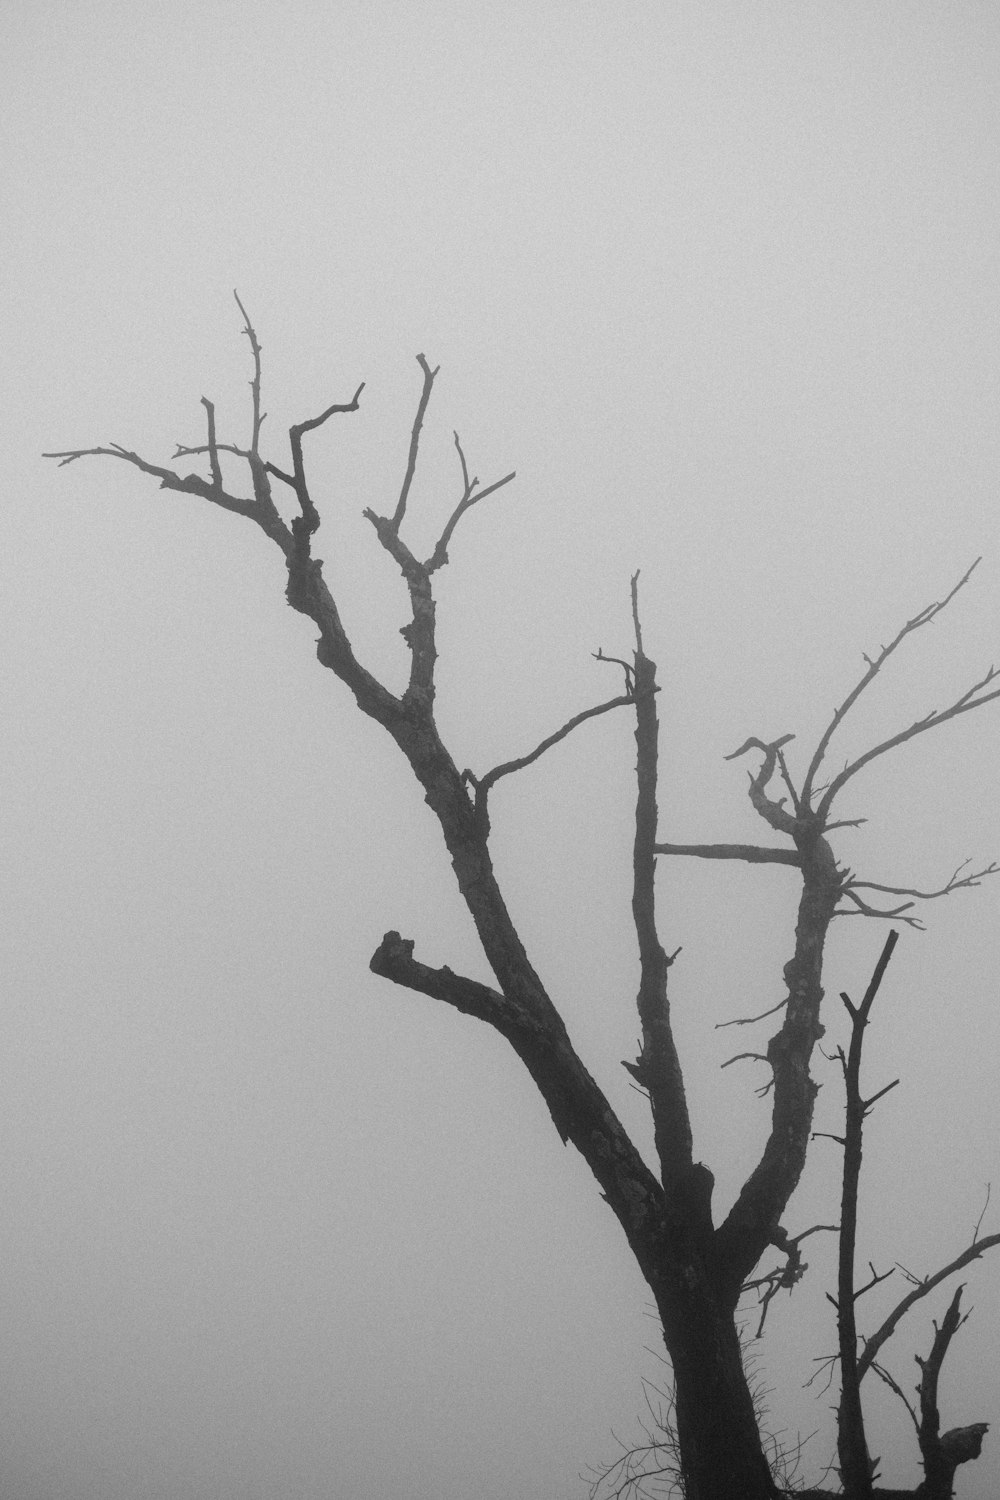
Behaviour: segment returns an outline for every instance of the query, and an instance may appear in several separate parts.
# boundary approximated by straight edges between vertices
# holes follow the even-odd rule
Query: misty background
[[[216,402],[220,439],[248,441],[251,359],[231,290],[238,287],[263,343],[267,455],[287,465],[287,429],[366,385],[360,408],[305,439],[323,559],[359,656],[394,687],[404,680],[406,593],[361,511],[395,504],[420,385],[417,352],[440,366],[406,525],[411,546],[429,548],[461,493],[452,429],[484,484],[516,467],[517,481],[462,520],[439,580],[439,721],[458,764],[479,772],[517,755],[620,684],[590,653],[630,651],[629,575],[639,567],[644,640],[661,680],[661,838],[680,842],[766,838],[746,799],[746,763],[722,760],[748,737],[791,733],[794,773],[877,647],[984,556],[966,590],[889,665],[833,746],[831,766],[959,695],[998,655],[998,11],[983,3],[675,3],[244,0],[4,0],[2,39],[3,762],[5,871],[0,1039],[0,1493],[12,1500],[382,1500],[583,1500],[580,1471],[638,1435],[642,1376],[663,1380],[649,1298],[617,1225],[510,1049],[488,1028],[371,976],[367,960],[389,927],[415,939],[418,958],[488,979],[435,826],[404,761],[314,656],[314,628],[284,604],[282,558],[254,527],[108,459],[44,464],[42,451],[119,442],[157,463],[204,437],[203,394]],[[925,908],[926,934],[905,930],[874,1012],[864,1077],[870,1093],[900,1075],[866,1135],[858,1262],[928,1274],[966,1246],[992,1180],[984,1233],[998,1230],[998,882]],[[591,722],[491,797],[496,863],[521,934],[586,1063],[641,1142],[649,1140],[643,1104],[618,1059],[635,1056],[637,962],[629,909],[634,727],[623,713]],[[795,918],[794,871],[662,860],[658,891],[676,1023],[697,1135],[723,1213],[763,1145],[769,1116],[759,1064],[719,1065],[770,1032],[714,1029],[776,1003]],[[837,855],[865,878],[933,890],[963,861],[1000,858],[999,708],[987,708],[908,745],[855,779],[839,813],[870,821],[836,836]],[[814,1237],[804,1284],[772,1305],[762,1349],[774,1429],[806,1437],[804,1479],[831,1459],[835,1392],[801,1386],[835,1342],[833,1236]],[[983,1458],[959,1471],[959,1496],[988,1500],[1000,1477],[1000,1261],[964,1272],[973,1314],[948,1355],[941,1392],[944,1425],[991,1421]],[[826,965],[828,1045],[847,1040],[839,989],[862,995],[887,924],[838,921]],[[880,1388],[869,1391],[870,1442],[888,1483],[916,1483],[918,1449],[901,1405]],[[822,1140],[783,1222],[791,1233],[837,1217],[839,1150]],[[886,1360],[908,1391],[951,1287],[913,1313]],[[843,1098],[838,1069],[817,1054],[818,1129],[838,1129]],[[868,1332],[906,1288],[899,1273],[859,1305]]]

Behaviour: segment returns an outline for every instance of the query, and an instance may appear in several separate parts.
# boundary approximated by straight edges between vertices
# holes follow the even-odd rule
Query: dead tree
[[[898,1266],[880,1274],[869,1261],[870,1278],[858,1288],[855,1281],[856,1230],[864,1122],[874,1105],[899,1084],[897,1078],[866,1098],[861,1091],[861,1068],[864,1040],[872,1008],[898,936],[894,930],[888,937],[862,1001],[856,1006],[844,991],[840,996],[852,1022],[849,1049],[835,1052],[843,1071],[846,1099],[844,1136],[834,1138],[844,1149],[837,1296],[829,1298],[837,1312],[841,1397],[838,1409],[838,1451],[841,1480],[851,1500],[869,1500],[887,1493],[875,1487],[878,1460],[870,1458],[861,1399],[861,1381],[873,1369],[903,1402],[915,1427],[926,1477],[914,1493],[918,1500],[950,1500],[954,1475],[958,1465],[978,1457],[988,1424],[979,1422],[941,1434],[937,1389],[944,1359],[954,1335],[965,1320],[959,1313],[962,1287],[958,1286],[926,1359],[916,1356],[921,1375],[917,1385],[919,1415],[880,1357],[884,1347],[912,1307],[958,1270],[1000,1243],[1000,1234],[979,1236],[986,1205],[975,1226],[970,1245],[934,1275],[920,1278],[903,1271],[912,1288],[896,1305],[874,1334],[858,1343],[856,1304],[866,1293],[892,1276]]]
[[[916,1408],[885,1364],[881,1352],[909,1311],[940,1284],[1000,1242],[1000,1234],[980,1235],[990,1193],[965,1250],[932,1275],[918,1278],[898,1265],[880,1274],[869,1261],[870,1276],[859,1288],[854,1281],[864,1122],[874,1105],[899,1084],[897,1078],[865,1099],[861,1091],[861,1066],[864,1040],[872,1008],[899,936],[895,929],[888,936],[861,1003],[856,1006],[845,992],[840,995],[852,1021],[849,1049],[836,1048],[845,1083],[845,1134],[814,1133],[836,1141],[844,1150],[840,1225],[815,1225],[793,1238],[778,1234],[774,1243],[786,1257],[786,1265],[747,1282],[743,1291],[758,1293],[761,1311],[755,1334],[746,1341],[745,1363],[754,1370],[754,1341],[761,1336],[770,1303],[780,1289],[792,1290],[805,1271],[800,1242],[820,1229],[838,1232],[838,1289],[827,1297],[837,1312],[838,1352],[817,1362],[831,1381],[839,1364],[842,1393],[836,1416],[839,1473],[844,1495],[855,1500],[950,1500],[957,1466],[979,1457],[988,1424],[981,1421],[941,1433],[937,1386],[951,1339],[969,1316],[959,1314],[962,1286],[956,1290],[926,1359],[916,1355],[919,1371]],[[646,1441],[630,1446],[620,1442],[621,1453],[612,1461],[589,1471],[591,1500],[662,1500],[676,1492],[681,1473],[675,1415],[675,1390],[642,1382],[648,1416],[639,1420]],[[915,1427],[925,1478],[915,1490],[886,1489],[877,1485],[879,1459],[870,1457],[861,1396],[862,1378],[872,1369],[902,1401]],[[899,1270],[911,1284],[911,1290],[899,1301],[872,1336],[859,1340],[855,1305],[869,1292]],[[802,1457],[802,1442],[789,1448],[771,1437],[769,1460],[782,1493],[805,1500],[829,1500],[830,1492],[821,1488],[803,1490],[793,1483]],[[765,1394],[758,1383],[754,1391],[759,1424],[767,1430]]]
[[[422,385],[400,492],[388,512],[364,512],[408,588],[411,618],[402,631],[411,658],[405,691],[395,695],[358,659],[313,546],[321,519],[307,482],[302,441],[336,414],[357,411],[362,390],[289,429],[290,467],[261,454],[261,349],[255,330],[240,303],[253,358],[251,439],[246,449],[217,440],[214,405],[205,397],[206,442],[177,448],[174,458],[201,456],[209,477],[158,465],[119,445],[50,453],[64,465],[93,454],[122,460],[159,481],[160,487],[198,497],[253,522],[281,551],[287,572],[286,598],[318,628],[317,657],[352,693],[360,709],[388,733],[408,762],[438,822],[459,886],[496,984],[491,986],[417,960],[412,939],[387,931],[370,961],[373,972],[481,1019],[505,1036],[532,1076],[561,1138],[581,1152],[619,1223],[656,1303],[677,1387],[677,1431],[688,1500],[770,1500],[777,1493],[762,1447],[734,1320],[740,1289],[782,1228],[780,1219],[805,1163],[816,1089],[808,1067],[821,1027],[823,945],[830,923],[841,910],[888,916],[870,905],[870,892],[891,889],[860,880],[838,864],[829,840],[834,800],[847,781],[878,755],[1000,695],[992,669],[954,702],[867,751],[819,789],[818,778],[832,735],[901,642],[940,612],[967,581],[967,573],[943,600],[919,612],[873,660],[821,738],[796,789],[783,756],[788,737],[748,739],[738,752],[760,756],[749,786],[750,802],[783,845],[680,845],[661,842],[657,831],[657,667],[644,650],[636,588],[632,582],[634,640],[621,693],[574,716],[527,754],[482,774],[460,769],[441,737],[434,713],[436,642],[434,574],[447,563],[457,525],[471,508],[512,481],[513,472],[485,486],[472,474],[456,436],[462,493],[429,556],[418,557],[403,537],[420,436],[437,371],[418,355]],[[590,717],[624,708],[634,714],[637,762],[632,908],[639,953],[639,1054],[626,1067],[649,1098],[658,1166],[652,1171],[572,1045],[561,1015],[541,983],[507,910],[490,855],[489,791],[500,777],[524,768]],[[787,991],[780,1025],[765,1050],[773,1081],[773,1123],[761,1157],[721,1224],[712,1215],[713,1172],[696,1158],[682,1074],[671,1027],[667,980],[673,959],[658,939],[654,876],[659,855],[779,862],[799,870],[802,885],[793,953],[784,970]],[[223,453],[243,459],[249,471],[250,494],[226,490],[220,458]],[[953,877],[944,889],[976,885],[987,870]],[[776,801],[770,791],[776,775],[787,794]],[[907,909],[921,892],[901,890]],[[275,496],[283,496],[292,514],[286,519]]]

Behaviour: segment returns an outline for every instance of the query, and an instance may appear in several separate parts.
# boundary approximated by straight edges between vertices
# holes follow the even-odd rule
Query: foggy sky
[[[516,468],[518,481],[464,519],[439,582],[439,721],[458,764],[480,771],[520,754],[618,683],[590,654],[630,650],[629,574],[640,571],[644,644],[660,665],[661,837],[682,841],[759,839],[736,745],[793,731],[796,769],[873,652],[983,554],[974,579],[932,629],[919,633],[845,728],[831,765],[958,695],[998,654],[998,15],[985,3],[529,3],[8,0],[3,9],[3,526],[5,871],[0,1069],[0,1491],[6,1500],[467,1500],[583,1500],[580,1471],[638,1434],[642,1377],[663,1378],[649,1296],[587,1169],[560,1140],[519,1062],[491,1030],[369,975],[368,957],[389,927],[415,939],[420,959],[488,979],[429,811],[394,747],[314,658],[314,628],[284,605],[281,557],[254,528],[108,460],[46,466],[41,451],[119,442],[158,463],[203,435],[202,395],[216,401],[220,436],[247,441],[249,352],[231,290],[238,287],[262,338],[268,453],[287,463],[287,428],[366,386],[359,410],[306,439],[326,570],[361,658],[394,687],[405,673],[405,594],[360,512],[395,503],[419,388],[418,351],[440,367],[407,525],[414,548],[433,541],[459,494],[452,430],[484,483]],[[868,1128],[858,1259],[927,1274],[966,1245],[998,1167],[998,883],[926,907],[927,933],[905,931],[874,1013],[865,1072],[871,1091],[901,1076]],[[492,795],[495,857],[513,915],[586,1063],[644,1145],[648,1124],[619,1059],[634,1056],[637,963],[628,909],[634,726],[613,714],[589,725]],[[759,1153],[769,1120],[757,1064],[719,1067],[748,1037],[715,1026],[777,1002],[798,893],[789,870],[684,863],[662,869],[658,889],[675,1015],[700,1156],[715,1170],[720,1215]],[[870,820],[837,836],[837,854],[867,879],[934,889],[960,861],[1000,858],[995,708],[915,741],[856,780],[841,813]],[[763,1355],[775,1426],[808,1436],[804,1478],[830,1460],[834,1395],[800,1387],[834,1342],[832,1244],[816,1239],[805,1284],[772,1307]],[[944,1367],[943,1422],[991,1421],[983,1459],[959,1472],[959,1496],[987,1500],[1000,1479],[1000,1261],[967,1271],[973,1313]],[[836,923],[827,961],[827,1045],[846,1040],[836,993],[862,994],[886,925]],[[871,1443],[888,1483],[916,1482],[916,1446],[899,1403],[870,1392]],[[784,1220],[790,1232],[836,1217],[838,1149],[822,1140]],[[887,1360],[908,1389],[949,1290],[921,1305]],[[838,1128],[838,1071],[817,1054],[818,1129]],[[898,1275],[860,1304],[869,1331],[905,1288]]]

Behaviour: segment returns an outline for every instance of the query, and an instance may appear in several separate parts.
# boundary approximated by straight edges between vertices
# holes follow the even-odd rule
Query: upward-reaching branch
[[[656,706],[656,667],[644,652],[638,606],[638,572],[631,581],[635,644],[633,677],[636,718],[637,772],[632,907],[640,960],[640,980],[637,1002],[642,1037],[640,1054],[628,1070],[648,1092],[653,1119],[654,1138],[664,1186],[683,1201],[694,1184],[691,1178],[693,1141],[681,1069],[672,1032],[667,987],[671,960],[658,937],[655,909],[655,880],[657,809],[658,729]],[[684,1205],[697,1210],[703,1228],[710,1228],[710,1181],[700,1180],[700,1202]]]
[[[503,777],[526,768],[566,737],[581,724],[614,709],[634,703],[634,696],[630,693],[601,703],[574,715],[558,729],[544,739],[531,751],[525,755],[497,765],[480,777],[475,776],[469,769],[463,771],[463,778],[474,788],[477,816],[488,826],[488,795],[494,784]]]
[[[409,494],[416,468],[420,434],[435,379],[441,367],[430,368],[423,353],[417,355],[417,361],[423,373],[423,387],[411,433],[407,464],[397,504],[390,523],[392,531],[398,534],[401,525],[404,518]]]
[[[876,745],[850,763],[832,779],[817,808],[818,815],[825,819],[828,815],[834,799],[849,779],[873,760],[913,738],[945,723],[963,713],[969,712],[1000,697],[1000,687],[988,692],[982,691],[997,678],[998,671],[992,664],[983,677],[966,690],[947,709],[931,712],[908,727]]]
[[[899,935],[893,930],[888,936],[861,1003],[856,1007],[845,992],[841,997],[851,1017],[852,1031],[848,1054],[839,1051],[846,1088],[846,1106],[840,1235],[839,1242],[837,1311],[841,1372],[841,1399],[838,1415],[838,1446],[841,1476],[848,1493],[860,1500],[872,1493],[872,1469],[867,1445],[861,1401],[857,1349],[855,1267],[858,1196],[862,1153],[864,1120],[875,1099],[889,1090],[884,1089],[871,1099],[861,1097],[860,1076],[864,1035],[875,999]]]
[[[251,461],[255,458],[259,460],[259,443],[261,426],[266,414],[261,413],[261,347],[256,332],[238,293],[234,290],[234,298],[244,319],[244,333],[248,337],[252,350],[254,365],[254,374],[251,381],[252,403],[252,434],[250,448]]]
[[[449,518],[433,551],[425,564],[428,573],[432,573],[448,561],[448,546],[458,522],[465,513],[481,500],[510,483],[516,476],[516,472],[512,471],[500,479],[482,489],[477,489],[480,481],[475,477],[470,478],[465,456],[457,432],[454,435],[454,442],[460,460],[463,478],[463,495]]]
[[[815,780],[834,733],[863,693],[871,684],[884,664],[909,635],[935,619],[965,585],[981,559],[977,558],[958,582],[943,599],[926,606],[902,626],[888,646],[883,647],[875,658],[864,656],[867,670],[835,711],[828,726],[821,736],[811,759],[803,782],[802,799],[805,806],[811,806]],[[870,754],[836,779],[840,786],[866,760],[874,757]],[[829,789],[821,805],[825,817],[836,791]],[[912,727],[908,734],[918,732],[919,724]]]
[[[316,417],[290,427],[289,438],[293,461],[293,471],[291,482],[299,502],[301,514],[292,524],[293,533],[299,538],[302,534],[311,535],[319,528],[320,518],[309,494],[302,452],[302,439],[305,433],[315,430],[335,414],[349,413],[358,410],[360,397],[365,385],[362,381],[349,403],[333,404]]]

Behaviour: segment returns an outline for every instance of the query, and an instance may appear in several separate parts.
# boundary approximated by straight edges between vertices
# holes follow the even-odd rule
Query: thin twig
[[[1000,697],[1000,687],[983,694],[983,689],[997,678],[998,671],[992,664],[983,677],[969,688],[948,708],[930,713],[871,749],[846,766],[831,782],[817,810],[819,818],[825,818],[834,799],[846,782],[871,761],[919,734],[940,726],[961,714],[978,708]]]
[[[859,1378],[863,1377],[880,1350],[892,1335],[901,1320],[914,1305],[950,1276],[981,1256],[983,1252],[1000,1244],[1000,1232],[973,1241],[965,1250],[933,1275],[920,1279],[915,1278],[912,1273],[905,1273],[915,1284],[913,1290],[903,1297],[871,1337],[863,1340],[864,1348],[858,1360]]]
[[[715,1029],[724,1029],[731,1026],[754,1024],[783,1009],[788,1003],[787,996],[767,1010],[755,1016],[747,1017],[738,1017],[722,1023],[716,1023]]]
[[[951,601],[968,580],[981,559],[977,558],[959,581],[943,600],[927,606],[904,625],[887,647],[883,647],[876,658],[863,657],[867,664],[867,670],[839,707],[835,709],[830,722],[820,739],[811,760],[803,783],[802,800],[807,807],[811,804],[815,779],[833,735],[860,696],[871,683],[885,662],[912,632],[934,619]],[[829,806],[829,790],[825,801]]]
[[[988,866],[960,878],[960,873],[970,861],[966,859],[955,871],[945,885],[935,890],[924,891],[914,888],[897,887],[871,881],[850,879],[845,886],[845,893],[851,890],[868,889],[892,895],[908,896],[921,900],[931,900],[948,895],[957,890],[978,887],[986,877],[1000,873],[1000,865],[992,861]]]
[[[479,481],[476,477],[470,478],[466,460],[457,432],[453,434],[455,446],[459,456],[463,478],[463,495],[449,519],[430,556],[424,565],[429,575],[448,561],[448,546],[458,522],[465,513],[481,500],[508,484],[516,477],[516,471],[512,471],[499,480],[476,492]]]

